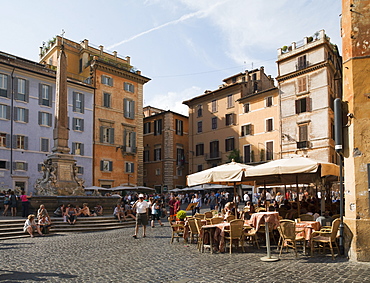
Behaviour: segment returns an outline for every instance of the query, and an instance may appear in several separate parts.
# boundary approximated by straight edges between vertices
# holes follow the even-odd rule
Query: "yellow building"
[[[264,73],[264,68],[262,68],[237,74],[223,80],[224,83],[216,90],[212,91],[207,90],[201,95],[183,102],[189,107],[189,173],[197,172],[224,163],[229,162],[231,155],[236,159],[243,159],[238,149],[244,150],[244,146],[249,144],[246,135],[242,136],[242,130],[241,125],[247,125],[249,120],[244,110],[247,104],[248,96],[252,97],[265,97],[265,95],[259,96],[258,93],[275,87],[272,78]],[[266,145],[265,135],[255,135],[253,148],[258,148],[258,143]],[[262,112],[268,116],[258,116],[259,121],[257,123],[259,129],[259,123],[266,123],[265,119],[276,116],[278,112],[273,115],[271,111]],[[277,103],[277,101],[269,100],[267,109]],[[254,108],[258,105],[255,98],[252,98]],[[265,152],[265,157],[272,158],[270,152]],[[278,141],[273,145],[274,151]],[[258,96],[249,96],[254,93]],[[275,122],[273,122],[273,129],[275,126]],[[270,109],[277,109],[276,106]],[[269,138],[273,138],[269,134]]]
[[[40,61],[48,65],[56,66],[59,47],[62,43],[67,56],[68,64],[67,68],[68,76],[84,81],[90,81],[95,88],[94,99],[94,116],[93,153],[93,184],[102,187],[113,187],[121,185],[143,185],[143,85],[150,80],[142,75],[131,66],[129,57],[123,58],[118,57],[116,51],[112,54],[105,52],[103,45],[98,48],[91,47],[86,39],[79,43],[58,36],[40,49]]]
[[[162,110],[147,105],[144,110],[144,185],[155,188],[158,193],[164,192],[176,188],[182,188],[186,186],[186,176],[188,173],[188,153],[189,149],[188,144],[189,140],[188,133],[188,117],[175,112]]]

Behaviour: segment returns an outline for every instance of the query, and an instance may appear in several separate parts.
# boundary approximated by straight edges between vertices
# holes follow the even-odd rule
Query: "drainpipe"
[[[10,131],[10,176],[14,175],[13,174],[13,134],[14,128],[13,130],[14,116],[14,74],[15,68],[14,66],[11,75],[11,98],[10,117],[11,124]]]

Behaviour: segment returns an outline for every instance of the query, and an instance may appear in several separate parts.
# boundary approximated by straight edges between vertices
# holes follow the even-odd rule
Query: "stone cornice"
[[[308,67],[304,69],[292,72],[285,75],[276,77],[276,79],[279,83],[280,82],[297,77],[302,75],[316,70],[324,67],[328,66],[328,61],[324,61],[326,62],[319,63]]]

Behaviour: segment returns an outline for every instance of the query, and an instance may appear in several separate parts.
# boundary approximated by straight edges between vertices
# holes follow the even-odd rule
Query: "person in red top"
[[[175,216],[180,209],[181,203],[179,197],[177,197],[175,198],[174,209],[174,214]]]
[[[22,190],[21,193],[20,197],[19,197],[21,201],[22,209],[22,217],[28,217],[29,213],[29,198],[33,197],[31,192],[30,196],[28,196],[24,193],[26,192]]]

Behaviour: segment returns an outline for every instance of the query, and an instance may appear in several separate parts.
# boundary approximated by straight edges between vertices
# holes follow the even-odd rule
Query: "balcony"
[[[122,153],[131,154],[136,154],[137,150],[137,148],[135,147],[125,146],[121,146]]]
[[[306,68],[310,65],[309,62],[310,61],[306,61],[302,62],[298,63],[300,64],[296,64],[296,71],[301,70]]]
[[[221,152],[217,151],[217,152],[206,153],[205,156],[205,160],[207,161],[221,159]]]
[[[298,149],[309,148],[310,143],[308,142],[310,141],[301,141],[297,142],[297,147]]]

